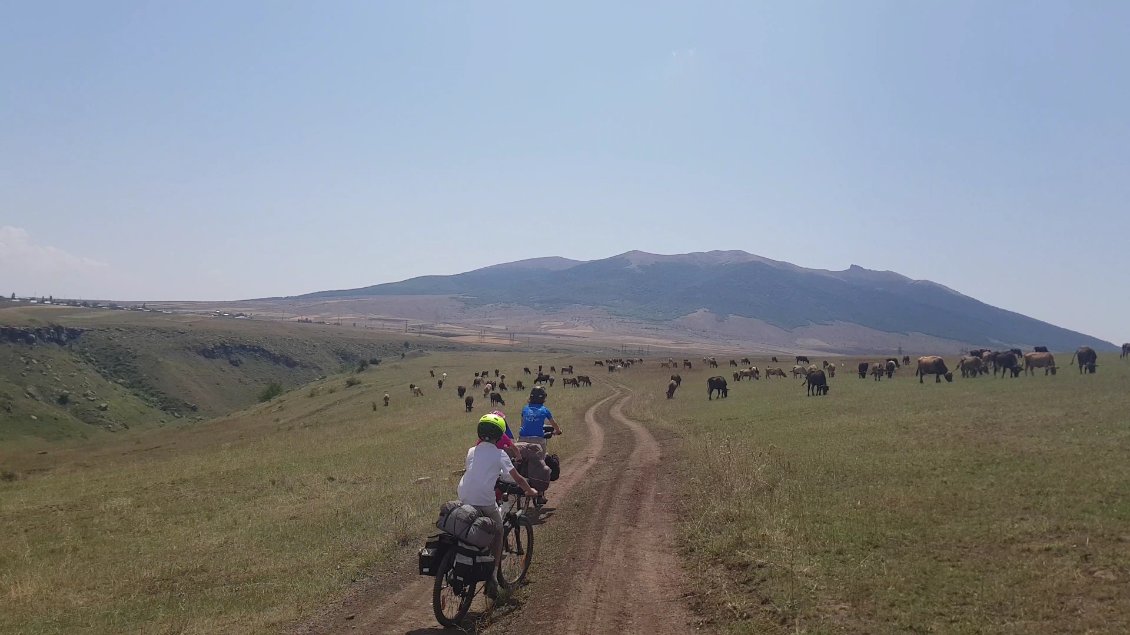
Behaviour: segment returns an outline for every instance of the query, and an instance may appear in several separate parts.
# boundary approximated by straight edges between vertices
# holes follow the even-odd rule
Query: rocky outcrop
[[[29,345],[48,344],[66,345],[78,339],[85,330],[57,325],[43,327],[26,327],[0,326],[0,342]]]
[[[224,343],[196,349],[198,354],[208,359],[226,359],[232,366],[239,366],[242,362],[242,356],[252,357],[289,368],[295,368],[306,367],[306,365],[288,355],[276,353],[258,345]]]

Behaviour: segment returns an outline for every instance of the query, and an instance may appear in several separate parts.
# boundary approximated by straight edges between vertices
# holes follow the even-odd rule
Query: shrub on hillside
[[[368,368],[369,364],[368,360],[361,360],[356,370],[357,374],[363,372]]]
[[[283,393],[283,388],[279,382],[270,382],[259,395],[259,402],[267,402]]]
[[[345,382],[346,387],[351,387],[360,384],[361,382],[360,380],[354,377],[348,377]]]

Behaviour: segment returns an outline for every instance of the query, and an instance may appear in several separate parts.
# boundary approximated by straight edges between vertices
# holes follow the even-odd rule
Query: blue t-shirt
[[[546,420],[554,418],[549,409],[543,405],[527,404],[522,411],[522,424],[519,433],[521,437],[544,437],[544,427]]]

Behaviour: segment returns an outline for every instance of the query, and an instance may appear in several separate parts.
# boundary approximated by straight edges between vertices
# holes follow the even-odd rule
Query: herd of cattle
[[[1016,378],[1021,374],[1032,375],[1042,369],[1045,375],[1055,375],[1058,369],[1054,355],[1044,347],[1038,347],[1026,353],[1019,349],[996,351],[989,349],[974,349],[961,357],[955,369],[964,377],[969,378],[991,373],[995,376]],[[810,396],[823,396],[829,393],[828,379],[835,377],[837,365],[826,360],[819,366],[809,363],[807,356],[798,356],[791,372],[793,377],[803,377],[802,385]],[[860,361],[855,369],[860,379],[871,377],[876,381],[892,378],[899,369],[910,365],[911,358],[905,355],[900,359],[892,356],[881,361]],[[917,359],[915,374],[921,384],[928,375],[934,376],[936,383],[953,381],[953,374],[941,356],[922,356]],[[1081,373],[1094,374],[1097,369],[1097,352],[1084,345],[1073,353],[1068,366],[1076,365]],[[707,378],[708,399],[728,397],[728,381],[721,375]],[[759,368],[751,365],[733,372],[731,378],[736,382],[761,379],[762,373]],[[766,368],[765,379],[775,376],[787,378],[787,374],[783,368]],[[678,383],[674,374],[667,390],[667,398],[673,398]],[[1122,358],[1130,356],[1130,343],[1122,345]],[[730,360],[730,366],[738,366],[737,360]],[[742,363],[749,364],[749,358],[743,358]],[[684,360],[686,369],[692,367]]]
[[[1058,369],[1054,356],[1044,347],[1038,347],[1027,353],[1015,348],[1006,350],[975,349],[961,356],[955,368],[963,377],[970,378],[986,375],[1019,377],[1021,373],[1031,375],[1042,369],[1045,375],[1055,375]],[[809,396],[823,396],[829,393],[828,379],[836,377],[837,364],[824,359],[820,366],[811,363],[807,356],[799,355],[791,371],[793,378],[803,377],[802,385]],[[562,386],[592,387],[592,380],[589,376],[575,374],[573,365],[547,368],[538,364],[536,372],[529,367],[522,368],[523,375],[532,379],[531,385],[553,386],[556,380],[555,373],[560,373]],[[471,388],[480,389],[484,398],[489,398],[491,406],[505,406],[504,392],[509,390],[505,374],[498,369],[493,369],[493,376],[485,369],[473,374]],[[860,379],[871,377],[876,381],[893,378],[898,370],[911,364],[911,358],[905,354],[902,358],[891,357],[878,361],[860,361],[855,369]],[[753,381],[775,377],[787,379],[790,374],[780,367],[766,368],[763,372],[746,357],[740,360],[730,359],[728,365],[738,369],[732,372],[733,382]],[[915,373],[921,384],[927,375],[933,375],[936,383],[953,381],[953,374],[941,356],[923,356],[918,358]],[[1068,366],[1077,365],[1080,373],[1094,374],[1097,369],[1097,352],[1084,345],[1073,353]],[[645,362],[642,358],[612,358],[594,361],[594,366],[605,367],[609,373],[620,371]],[[728,397],[728,383],[725,377],[718,375],[707,378],[708,399]],[[466,412],[472,412],[475,398],[466,385],[460,385],[456,387],[457,396],[464,400]],[[682,358],[681,363],[670,358],[659,363],[663,369],[693,369],[693,361]],[[683,381],[679,374],[672,374],[667,386],[666,397],[672,399]],[[436,379],[437,389],[442,390],[447,377],[446,371],[437,377],[434,369],[428,372]],[[702,363],[709,368],[719,368],[719,363],[715,357],[702,357]],[[423,388],[413,383],[408,387],[414,396],[423,396]],[[1130,342],[1121,346],[1121,358],[1130,357]],[[515,390],[526,390],[527,386],[522,379],[514,383]],[[385,392],[383,399],[384,405],[389,406],[391,396]],[[772,362],[779,363],[777,357],[772,357]]]
[[[493,378],[489,370],[474,371],[470,389],[465,385],[456,385],[456,395],[463,400],[466,412],[472,412],[475,400],[474,391],[481,390],[483,398],[489,398],[492,407],[506,405],[505,398],[502,393],[509,391],[510,387],[507,381],[507,375],[499,369],[493,369]],[[544,366],[538,364],[536,374],[529,366],[522,369],[524,375],[532,379],[529,389],[536,385],[553,386],[557,380],[554,374],[560,372],[562,386],[592,387],[592,379],[587,375],[575,374],[573,365],[557,367],[550,365],[546,373]],[[429,373],[432,379],[436,379],[437,390],[442,391],[448,375],[444,371],[437,377],[435,369],[430,369]],[[409,383],[409,390],[414,397],[422,397],[424,393],[422,387],[414,383]],[[514,385],[515,390],[523,391],[528,388],[524,380],[515,380]],[[383,396],[383,405],[388,407],[392,398],[387,391]],[[374,401],[373,408],[377,409]],[[616,363],[625,361],[620,359]]]

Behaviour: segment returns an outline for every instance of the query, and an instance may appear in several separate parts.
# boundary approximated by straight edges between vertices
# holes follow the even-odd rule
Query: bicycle
[[[524,582],[532,559],[533,549],[533,535],[532,524],[525,514],[532,502],[516,484],[499,480],[496,486],[496,496],[503,505],[503,538],[502,559],[497,567],[490,549],[482,549],[463,543],[455,536],[447,533],[432,535],[420,553],[420,574],[435,576],[432,602],[434,615],[439,623],[446,627],[457,627],[466,617],[480,584],[494,575],[502,588],[510,590]]]

